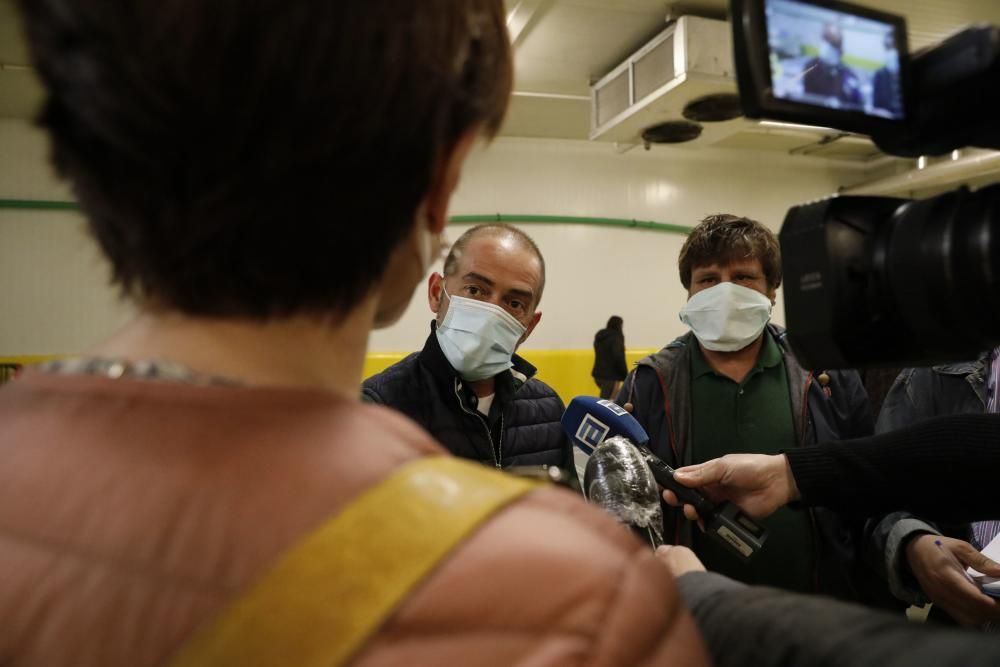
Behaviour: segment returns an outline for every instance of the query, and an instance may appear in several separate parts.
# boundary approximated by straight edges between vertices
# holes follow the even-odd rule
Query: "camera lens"
[[[993,347],[1000,338],[1000,247],[996,231],[1000,222],[1000,185],[982,189],[975,193],[962,189],[930,199],[905,203],[892,217],[888,235],[884,237],[885,277],[902,327],[930,357],[952,356],[951,350],[974,350],[975,354]]]
[[[883,366],[897,367],[972,360],[1000,343],[1000,184],[972,192],[965,188],[929,199],[910,201],[884,197],[835,197],[790,209],[780,235],[785,277],[785,307],[790,340],[804,366],[812,369]]]

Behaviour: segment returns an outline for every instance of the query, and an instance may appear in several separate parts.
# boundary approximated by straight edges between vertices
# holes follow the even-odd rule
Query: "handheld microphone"
[[[614,402],[589,396],[579,396],[571,401],[561,420],[563,430],[573,443],[586,454],[592,455],[606,439],[618,436],[627,439],[636,448],[658,484],[674,492],[683,503],[693,505],[704,522],[706,533],[727,547],[729,551],[748,561],[760,551],[767,537],[767,531],[732,503],[726,502],[716,505],[695,490],[685,486],[673,479],[674,470],[648,448],[649,437],[635,418]]]
[[[595,448],[586,466],[583,485],[585,494],[589,501],[603,508],[620,522],[629,526],[654,549],[663,544],[663,518],[658,489],[651,472],[644,459],[635,446],[624,437],[611,437]]]

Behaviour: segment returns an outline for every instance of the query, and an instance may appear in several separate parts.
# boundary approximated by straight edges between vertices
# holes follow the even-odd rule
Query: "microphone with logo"
[[[659,485],[674,492],[682,502],[694,506],[703,521],[706,533],[742,560],[749,560],[760,551],[767,537],[767,531],[732,503],[714,504],[697,491],[684,486],[673,479],[674,470],[648,448],[649,437],[636,419],[614,402],[581,395],[571,401],[561,420],[563,430],[577,448],[592,457],[610,440],[617,441],[623,439],[634,449]],[[630,455],[620,445],[602,452],[602,457],[620,455],[631,461]],[[622,462],[622,466],[635,464]],[[585,489],[589,486],[585,476]]]
[[[583,490],[587,499],[612,515],[621,523],[626,524],[654,549],[663,544],[663,518],[657,485],[648,466],[635,446],[626,437],[609,437],[595,448],[589,459],[584,473]]]

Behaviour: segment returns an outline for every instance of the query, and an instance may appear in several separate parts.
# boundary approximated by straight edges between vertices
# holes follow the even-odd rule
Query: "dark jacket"
[[[476,397],[457,375],[440,348],[433,327],[422,351],[414,353],[364,382],[362,395],[365,400],[394,408],[422,426],[456,456],[479,461],[500,468],[543,464],[560,466],[575,476],[571,445],[562,432],[560,421],[564,407],[562,400],[548,385],[533,377],[537,369],[515,354],[513,358],[513,368],[496,376],[495,396],[488,418],[476,411]]]
[[[901,614],[893,615],[831,600],[819,596],[801,595],[766,587],[746,586],[711,572],[691,572],[678,577],[679,588],[705,640],[715,667],[787,667],[792,666],[855,667],[994,667],[1000,664],[1000,642],[995,637],[966,631],[939,629],[909,622]]]
[[[809,94],[832,97],[845,104],[859,107],[863,106],[863,101],[859,79],[850,67],[841,63],[832,66],[815,57],[806,64],[802,78],[804,92]]]
[[[990,353],[985,353],[975,361],[924,368],[903,369],[886,396],[876,426],[876,434],[890,432],[933,417],[963,414],[983,414],[986,410],[986,376]],[[888,582],[892,593],[899,599],[907,603],[921,605],[927,602],[916,580],[904,565],[905,545],[915,535],[923,533],[943,534],[967,541],[972,540],[971,524],[931,522],[907,512],[898,511],[872,518],[866,528],[864,553],[869,562]]]
[[[653,451],[674,468],[691,464],[691,429],[690,346],[698,343],[691,332],[677,339],[655,354],[640,360],[628,377],[618,397],[619,404],[632,403],[634,415],[647,431]],[[768,328],[783,354],[792,404],[793,419],[799,446],[809,446],[815,443],[869,435],[873,432],[873,421],[866,392],[856,371],[809,372],[800,366],[787,345],[785,330],[770,323]],[[838,514],[817,507],[811,511],[816,561],[816,591],[855,601],[867,597],[858,589],[870,587],[869,573],[858,572],[857,546],[863,524],[858,520],[847,524]],[[664,505],[667,542],[691,545],[690,525],[677,510]],[[825,385],[817,378],[828,375]],[[862,584],[858,576],[867,577]]]
[[[596,333],[593,345],[595,354],[595,360],[592,370],[592,377],[597,379],[621,381],[626,378],[628,371],[625,354],[625,346],[623,333],[615,329],[605,328]]]

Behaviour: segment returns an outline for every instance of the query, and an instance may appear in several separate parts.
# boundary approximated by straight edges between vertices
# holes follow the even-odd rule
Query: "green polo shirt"
[[[732,453],[774,454],[794,446],[796,440],[787,375],[782,353],[770,333],[765,330],[765,339],[757,363],[740,384],[718,373],[708,363],[697,344],[692,346],[691,363],[692,416],[692,461],[698,463]],[[699,531],[694,530],[694,549],[708,569],[750,584],[767,585],[800,592],[813,592],[813,551],[811,521],[806,510],[791,509],[786,506],[762,522],[769,531],[769,536],[761,552],[749,563],[745,563]]]

